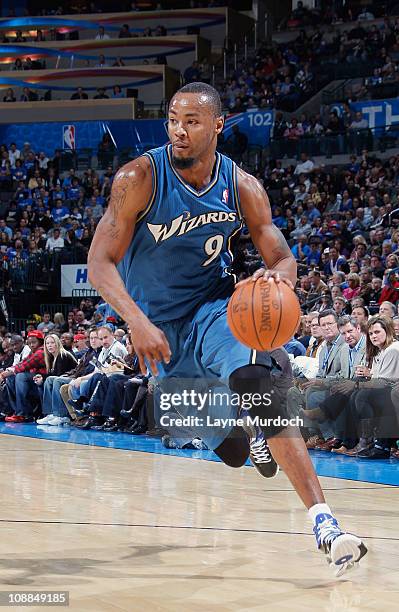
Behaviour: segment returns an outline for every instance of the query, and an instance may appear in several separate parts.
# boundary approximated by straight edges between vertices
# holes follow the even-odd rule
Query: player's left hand
[[[277,270],[261,268],[256,270],[252,276],[237,283],[236,288],[246,283],[251,282],[255,282],[261,278],[265,281],[272,279],[277,283],[282,282],[291,288],[290,289],[294,290],[294,287],[290,279],[286,276],[284,272]]]

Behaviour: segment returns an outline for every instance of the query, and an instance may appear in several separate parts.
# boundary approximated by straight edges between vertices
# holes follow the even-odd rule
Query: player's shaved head
[[[172,107],[174,98],[181,94],[196,94],[198,97],[198,102],[211,111],[215,117],[220,117],[222,114],[222,106],[220,96],[217,90],[209,84],[201,82],[194,82],[184,86],[177,91],[173,97],[170,104],[170,108]]]

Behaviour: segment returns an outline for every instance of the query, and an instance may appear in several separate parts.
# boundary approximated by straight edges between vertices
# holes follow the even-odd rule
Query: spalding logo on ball
[[[276,283],[273,278],[266,280],[260,278],[254,282],[250,281],[236,288],[229,302],[227,312],[227,320],[231,331],[237,340],[248,347],[261,351],[270,350],[280,347],[289,341],[294,335],[300,323],[301,312],[298,299],[293,290],[283,282]]]

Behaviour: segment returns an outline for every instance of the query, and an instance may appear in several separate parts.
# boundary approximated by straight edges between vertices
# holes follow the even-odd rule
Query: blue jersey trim
[[[238,213],[239,218],[243,220],[243,216],[241,208],[239,193],[238,183],[237,170],[237,166],[235,162],[232,162],[232,179],[233,183],[234,199],[235,206]]]
[[[157,171],[155,162],[151,153],[147,152],[142,156],[147,157],[150,161],[152,169],[152,193],[145,209],[138,215],[137,219],[137,223],[141,221],[149,212],[151,208],[155,201],[157,192],[158,184]]]
[[[219,179],[220,170],[221,166],[221,156],[216,150],[216,167],[214,177],[211,181],[207,187],[200,191],[198,191],[186,182],[184,180],[179,174],[174,167],[172,162],[171,151],[171,145],[167,145],[167,155],[170,167],[172,171],[181,184],[193,195],[197,197],[201,197],[209,192],[217,183]]]

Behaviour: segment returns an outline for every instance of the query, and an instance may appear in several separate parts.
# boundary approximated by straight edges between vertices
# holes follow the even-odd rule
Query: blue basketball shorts
[[[240,407],[231,397],[228,384],[230,375],[239,368],[252,363],[261,364],[273,369],[273,361],[268,352],[259,353],[245,346],[233,337],[227,322],[227,309],[228,299],[220,299],[213,302],[204,303],[192,316],[181,319],[157,324],[167,337],[171,351],[171,360],[169,364],[158,363],[159,374],[157,380],[159,387],[161,423],[174,437],[182,437],[178,433],[180,428],[184,429],[187,437],[200,437],[212,450],[219,446],[229,434],[234,426],[233,422],[238,416]],[[187,392],[183,402],[182,393]],[[188,394],[194,391],[196,396]],[[176,401],[171,401],[174,394]],[[223,418],[223,423],[218,422]]]

